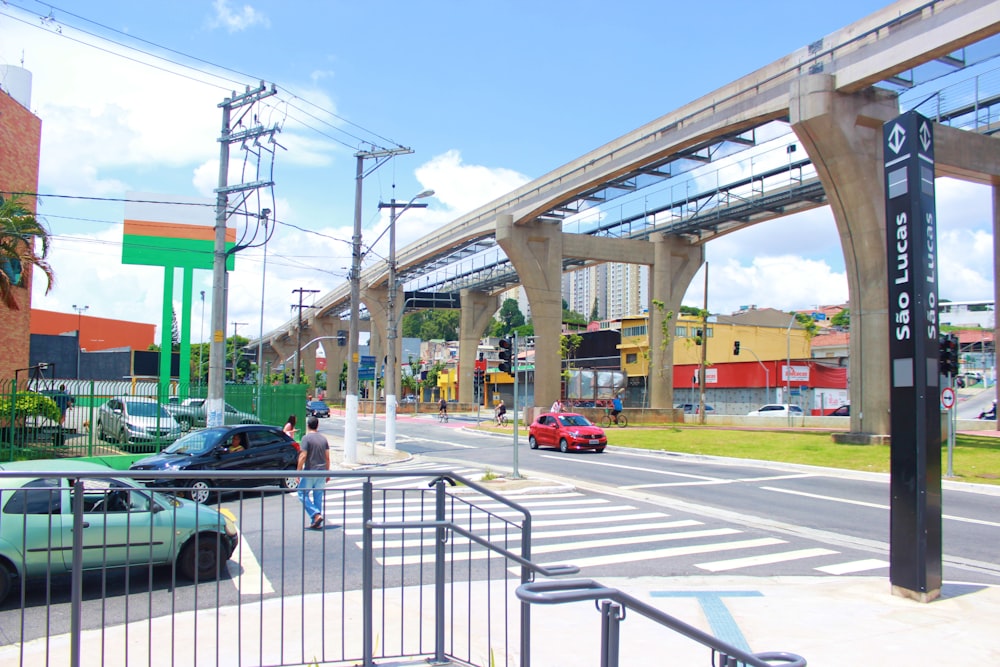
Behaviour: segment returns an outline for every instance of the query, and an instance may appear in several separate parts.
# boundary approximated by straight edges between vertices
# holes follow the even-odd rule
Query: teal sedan
[[[13,591],[32,579],[70,572],[73,565],[73,495],[74,473],[87,473],[83,479],[82,566],[84,570],[100,570],[130,566],[173,565],[183,577],[198,582],[217,578],[238,545],[238,532],[234,522],[214,509],[152,491],[125,479],[115,478],[113,469],[92,463],[64,460],[28,461],[0,464],[0,471],[22,473],[18,476],[0,476],[0,603]],[[43,477],[34,473],[61,473],[55,477]]]

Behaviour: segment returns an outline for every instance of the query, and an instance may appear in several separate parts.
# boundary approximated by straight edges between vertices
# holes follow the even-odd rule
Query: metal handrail
[[[523,584],[516,589],[516,597],[531,604],[559,604],[583,601],[602,601],[602,667],[618,667],[618,623],[625,617],[618,613],[621,607],[635,611],[648,618],[722,654],[723,659],[719,664],[728,667],[735,664],[730,658],[753,667],[772,667],[776,664],[783,664],[792,667],[806,667],[806,659],[795,654],[783,652],[767,652],[752,654],[725,642],[658,609],[620,590],[604,586],[592,580],[579,579],[571,580],[531,582]]]

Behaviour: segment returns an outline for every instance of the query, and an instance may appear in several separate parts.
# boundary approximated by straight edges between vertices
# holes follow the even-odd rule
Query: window
[[[686,337],[688,334],[688,330],[686,326],[676,326],[675,329],[675,336],[680,337]]]
[[[263,447],[278,444],[282,444],[286,442],[281,433],[262,429],[248,432],[251,447]]]
[[[645,336],[647,335],[647,325],[637,325],[635,326],[624,327],[621,331],[621,335],[624,337]]]
[[[626,364],[635,364],[637,361],[637,353],[627,353],[626,356]]]
[[[61,513],[62,490],[58,479],[52,478],[33,480],[14,492],[10,499],[6,504],[3,511],[6,514],[33,514],[40,515]]]

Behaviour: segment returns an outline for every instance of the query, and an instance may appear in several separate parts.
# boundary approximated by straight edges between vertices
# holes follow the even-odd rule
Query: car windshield
[[[210,452],[230,432],[226,428],[211,428],[192,432],[182,437],[162,451],[168,454],[179,454],[196,455]]]
[[[128,414],[135,417],[158,417],[164,419],[170,419],[169,413],[158,403],[146,401],[125,401],[127,408]]]
[[[559,416],[560,423],[565,426],[591,426],[592,424],[584,417],[580,415]]]

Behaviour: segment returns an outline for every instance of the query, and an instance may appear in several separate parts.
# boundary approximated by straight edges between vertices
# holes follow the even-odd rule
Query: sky
[[[304,0],[290,3],[271,0],[186,0],[182,3],[66,0],[54,5],[28,0],[6,0],[0,4],[0,65],[23,67],[33,73],[30,110],[42,119],[39,213],[53,234],[50,260],[57,278],[48,295],[39,279],[33,294],[34,308],[70,313],[75,305],[87,305],[87,315],[159,324],[162,307],[162,269],[120,263],[125,196],[132,191],[211,199],[219,178],[219,141],[223,99],[264,82],[278,91],[253,108],[256,122],[278,131],[264,173],[247,177],[276,183],[247,202],[248,211],[271,209],[266,261],[261,246],[239,252],[230,279],[228,332],[254,337],[292,319],[299,288],[325,293],[346,281],[354,214],[356,151],[403,146],[414,151],[387,161],[363,178],[362,231],[367,263],[385,260],[387,215],[377,204],[433,189],[427,208],[406,210],[397,223],[397,249],[455,218],[634,129],[885,6],[877,0],[843,0],[803,10],[799,1],[689,3],[497,0],[493,2]],[[789,310],[844,303],[848,297],[843,258],[831,212],[826,207],[755,226],[708,243],[710,312],[728,314],[747,304]],[[993,294],[991,199],[988,187],[938,179],[940,299],[989,301]],[[195,272],[192,340],[207,340],[211,314],[211,271]],[[250,242],[263,240],[258,218],[236,217],[237,233]],[[245,152],[233,146],[229,183],[243,178]],[[699,272],[683,303],[701,307],[703,279]],[[173,301],[181,309],[179,274]]]

